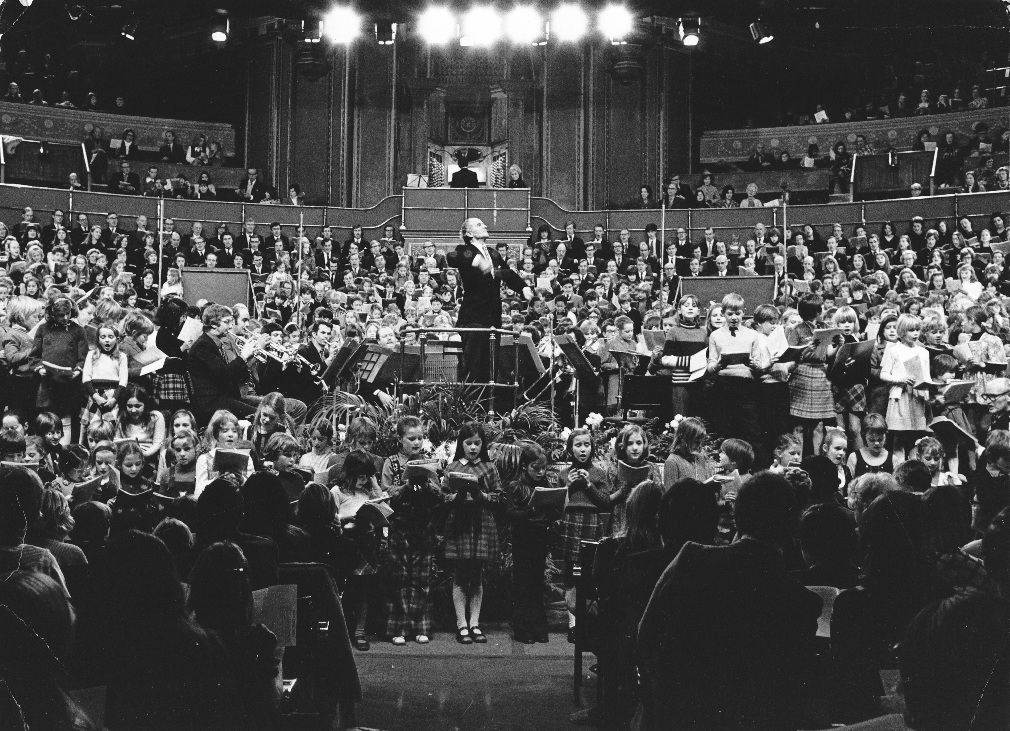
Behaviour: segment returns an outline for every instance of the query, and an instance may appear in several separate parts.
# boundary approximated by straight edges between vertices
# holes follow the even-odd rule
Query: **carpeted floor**
[[[360,726],[385,731],[534,731],[579,728],[569,723],[569,715],[580,707],[573,704],[573,652],[564,635],[552,633],[549,644],[523,645],[512,641],[506,629],[487,629],[489,642],[484,645],[459,646],[452,635],[437,634],[427,646],[411,644],[398,648],[384,642],[374,642],[369,652],[355,652],[365,700],[358,706],[357,719]],[[580,696],[591,703],[595,697],[595,676],[587,671],[595,660],[588,653],[584,657],[584,686]]]

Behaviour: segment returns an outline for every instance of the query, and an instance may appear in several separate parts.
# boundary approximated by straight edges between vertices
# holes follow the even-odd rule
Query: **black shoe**
[[[548,634],[544,633],[536,636],[535,638],[535,642],[540,643],[549,643],[549,638]]]
[[[569,627],[567,635],[567,640],[569,644],[575,644],[576,640],[576,632],[575,627]]]
[[[536,640],[530,636],[520,635],[514,635],[514,641],[524,644],[530,645],[535,644]]]
[[[470,630],[466,627],[458,628],[456,640],[460,644],[468,645],[473,643],[474,641],[470,634]]]
[[[366,651],[370,650],[370,644],[364,635],[356,635],[354,639],[354,645],[357,650],[362,651]]]
[[[469,629],[470,634],[474,643],[483,644],[487,642],[487,639],[478,626],[474,626]]]

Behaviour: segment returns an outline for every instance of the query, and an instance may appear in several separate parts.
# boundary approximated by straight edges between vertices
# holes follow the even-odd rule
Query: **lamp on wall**
[[[701,23],[700,18],[684,18],[680,21],[679,28],[680,39],[685,47],[694,47],[698,45],[700,41],[700,29]]]

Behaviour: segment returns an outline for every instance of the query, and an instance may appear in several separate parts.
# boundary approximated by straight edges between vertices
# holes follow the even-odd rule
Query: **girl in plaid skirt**
[[[119,412],[117,398],[119,391],[126,387],[128,379],[128,360],[126,355],[120,352],[118,332],[110,325],[103,324],[98,327],[96,348],[89,351],[85,359],[82,377],[82,383],[86,398],[86,402],[81,414],[81,431],[84,436],[92,420],[101,419],[116,423]]]
[[[832,383],[832,389],[835,401],[835,409],[837,426],[846,431],[855,450],[862,447],[861,428],[861,420],[866,411],[866,384],[862,382]],[[854,343],[859,341],[858,329],[858,318],[854,309],[844,305],[836,311],[832,319],[832,327],[842,329],[844,343]]]
[[[414,416],[404,416],[397,423],[397,433],[400,443],[400,451],[384,461],[381,476],[381,487],[391,496],[390,505],[394,511],[390,518],[386,558],[389,572],[389,597],[387,601],[387,632],[394,645],[404,646],[409,635],[419,644],[428,643],[432,628],[431,605],[429,598],[435,546],[434,522],[443,503],[437,476],[433,471],[427,480],[405,479],[404,469],[409,461],[423,458],[424,431],[421,420]]]
[[[485,561],[496,558],[499,553],[498,533],[493,510],[499,502],[502,490],[499,474],[488,453],[488,441],[482,424],[469,422],[462,426],[458,435],[455,460],[446,467],[446,476],[442,485],[448,507],[446,526],[445,558],[455,561],[452,593],[457,623],[457,641],[462,644],[483,643],[487,640],[479,626],[480,613],[483,595],[482,568]],[[457,493],[448,476],[453,472],[473,474],[478,479],[475,488]]]
[[[827,378],[826,359],[834,354],[836,345],[817,346],[812,339],[822,311],[823,301],[819,295],[807,294],[800,301],[797,308],[802,322],[786,332],[789,346],[805,346],[804,350],[789,382],[790,398],[790,414],[802,430],[803,454],[808,457],[818,453],[822,437],[816,434],[818,424],[833,423],[835,419],[835,406],[830,384]]]
[[[575,613],[575,580],[573,570],[578,561],[581,541],[600,541],[607,533],[610,518],[612,485],[608,472],[595,464],[596,450],[592,432],[586,428],[577,428],[569,435],[567,443],[567,455],[571,463],[562,470],[559,476],[559,483],[568,487],[568,493],[561,525],[562,553],[564,564],[565,597],[569,615],[569,641],[574,641]]]

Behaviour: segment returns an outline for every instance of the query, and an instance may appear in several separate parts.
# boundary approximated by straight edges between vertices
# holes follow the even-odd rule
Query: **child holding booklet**
[[[240,484],[254,471],[252,459],[248,454],[245,455],[244,466],[238,465],[243,461],[238,454],[229,469],[220,471],[215,467],[217,451],[221,449],[226,450],[234,450],[238,444],[240,427],[237,417],[229,411],[221,409],[215,412],[209,422],[204,435],[206,452],[197,459],[195,488],[194,496],[198,498],[206,486],[224,472],[236,474]]]
[[[926,403],[929,395],[927,388],[915,388],[916,384],[928,378],[930,371],[928,352],[918,343],[922,327],[920,317],[902,313],[897,322],[898,341],[885,351],[881,366],[881,380],[891,384],[886,419],[888,429],[894,434],[894,454],[899,461],[904,461],[906,452],[912,447],[916,438],[926,430]]]
[[[573,430],[568,437],[566,455],[571,462],[561,470],[558,483],[568,487],[561,528],[562,553],[563,557],[565,594],[569,617],[568,642],[574,642],[575,614],[575,586],[574,567],[578,562],[581,541],[599,541],[606,535],[613,499],[623,499],[623,495],[615,496],[612,492],[611,482],[608,472],[596,464],[596,447],[591,430],[581,427]]]
[[[313,479],[325,483],[328,470],[334,463],[336,459],[333,450],[333,427],[329,421],[319,421],[312,429],[310,436],[311,450],[302,455],[299,461],[299,466],[309,469],[313,472]]]
[[[482,571],[484,562],[496,558],[499,553],[499,539],[493,509],[500,500],[502,490],[498,470],[490,458],[486,434],[482,425],[476,422],[467,422],[459,430],[455,458],[446,468],[442,488],[449,509],[446,522],[445,558],[455,562],[452,593],[457,625],[457,640],[460,644],[485,643],[487,639],[481,630],[479,621],[483,596]],[[470,475],[472,479],[454,478],[454,473]]]
[[[85,395],[85,403],[80,417],[82,434],[86,433],[88,427],[93,420],[100,419],[115,422],[119,414],[118,395],[120,390],[126,387],[128,380],[127,357],[120,349],[119,334],[110,324],[100,324],[97,330],[97,345],[95,349],[89,350],[85,359],[82,377],[82,383]]]
[[[511,520],[512,536],[512,627],[515,640],[525,644],[548,643],[548,631],[544,592],[544,573],[552,535],[551,528],[560,516],[558,509],[537,507],[532,504],[536,488],[548,486],[546,478],[547,457],[542,447],[531,442],[522,444],[519,460],[519,475],[505,490],[506,515]]]
[[[390,518],[387,552],[390,588],[387,604],[387,632],[393,644],[399,646],[406,645],[408,635],[421,645],[429,642],[432,626],[431,608],[429,597],[435,550],[434,520],[442,504],[435,462],[425,463],[423,451],[424,436],[422,420],[414,416],[404,416],[398,420],[396,430],[400,445],[398,453],[385,459],[381,475],[381,486],[390,496],[390,506],[394,511]],[[416,461],[415,468],[407,466]]]
[[[630,424],[621,429],[616,439],[615,448],[617,463],[610,468],[610,481],[615,489],[611,495],[612,515],[609,535],[617,535],[625,530],[625,521],[626,501],[632,490],[645,480],[652,480],[659,484],[663,484],[662,475],[658,464],[649,462],[649,446],[647,433],[638,424]]]

